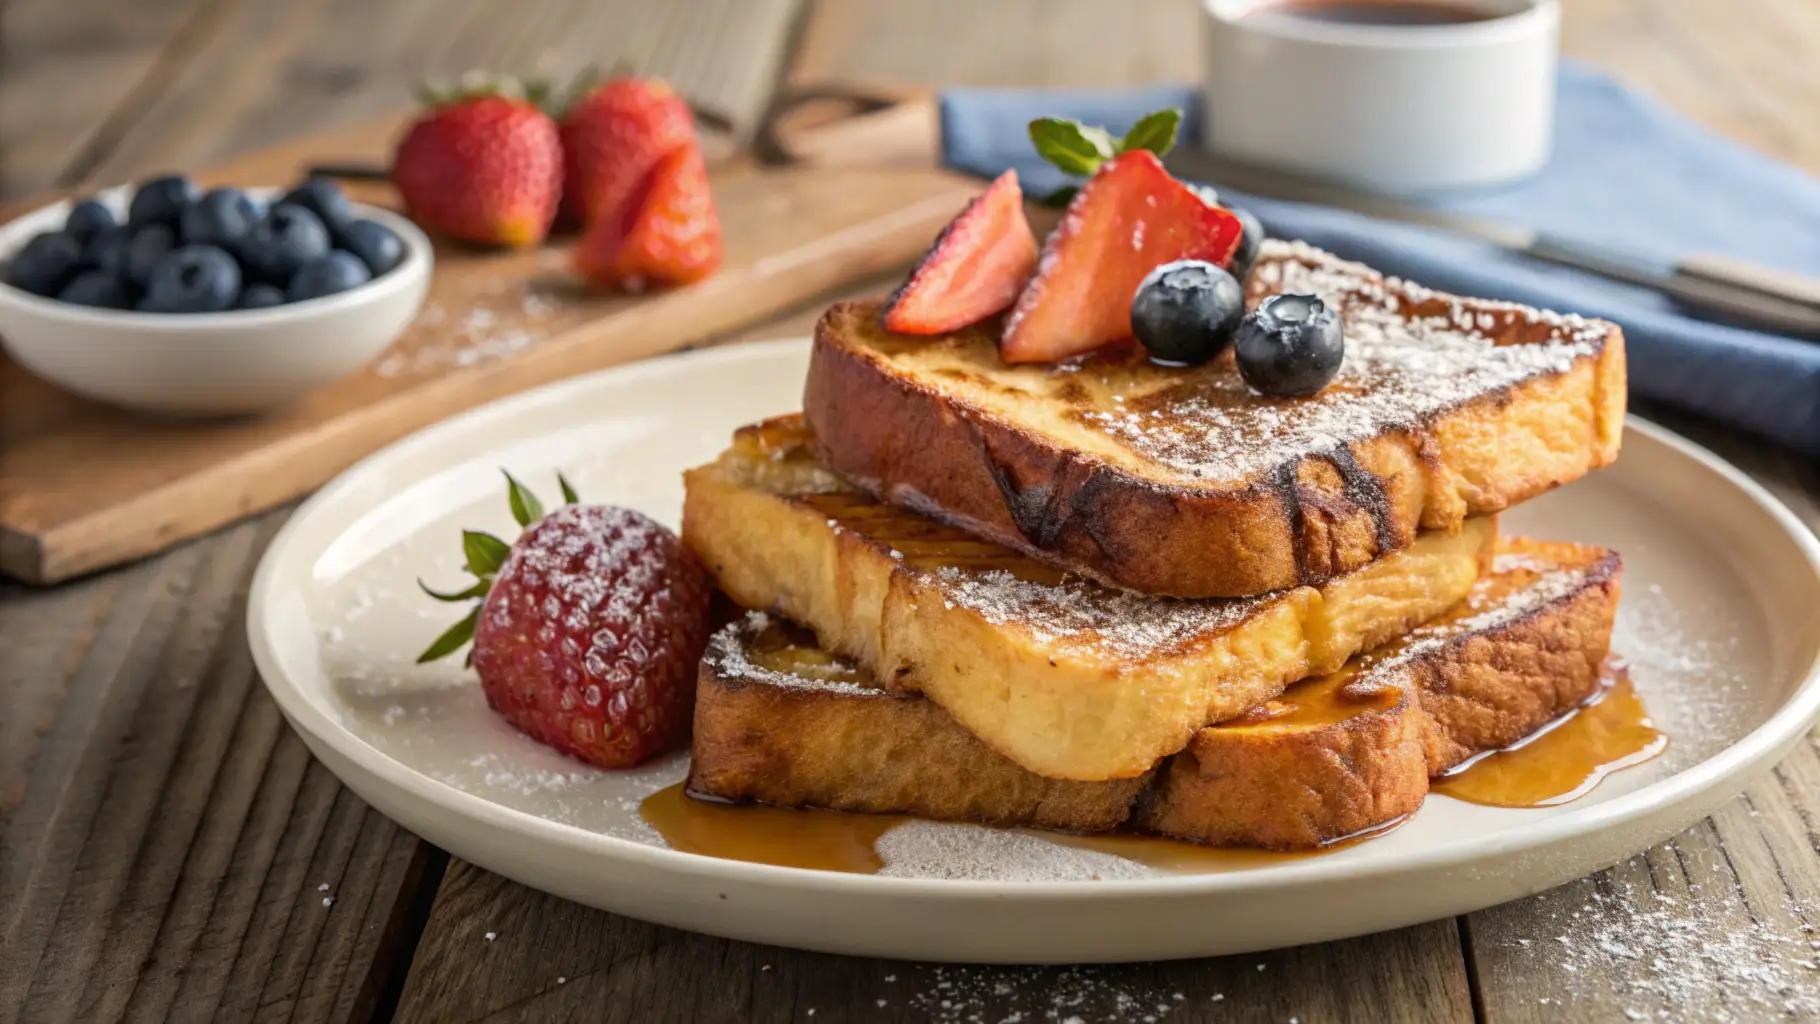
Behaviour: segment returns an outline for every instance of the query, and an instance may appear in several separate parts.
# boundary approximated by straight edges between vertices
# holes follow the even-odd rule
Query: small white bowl
[[[400,266],[362,286],[340,294],[267,309],[194,314],[167,314],[99,309],[52,300],[0,283],[0,345],[22,366],[65,389],[105,403],[156,413],[207,416],[253,413],[282,405],[320,386],[361,369],[396,339],[417,313],[428,289],[434,257],[430,240],[407,218],[377,207],[355,203],[356,215],[382,223],[401,237],[407,254]],[[38,209],[0,227],[0,263],[4,263],[35,234],[61,228],[71,204],[67,200]],[[98,196],[120,216],[131,191],[121,186]],[[282,193],[280,189],[254,188],[245,191],[263,200]]]
[[[1270,13],[1294,10],[1297,5],[1273,0],[1202,0],[1206,31],[1203,138],[1210,151],[1234,160],[1358,184],[1377,191],[1407,194],[1447,188],[1503,183],[1529,176],[1545,165],[1550,152],[1559,15],[1559,0],[1449,0],[1448,6],[1476,11],[1482,20],[1430,25],[1342,24]]]

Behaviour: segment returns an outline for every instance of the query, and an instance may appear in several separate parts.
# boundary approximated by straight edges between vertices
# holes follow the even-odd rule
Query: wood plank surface
[[[398,1010],[401,1020],[491,1022],[560,1020],[737,1022],[806,1021],[1197,1021],[1262,1020],[1413,1022],[1471,1021],[1472,1005],[1451,920],[1355,940],[1210,960],[1050,968],[940,965],[844,957],[741,943],[684,932],[593,910],[530,890],[461,861],[453,861],[441,887]]]
[[[1820,1017],[1813,912],[1820,902],[1820,756],[1813,741],[1707,822],[1627,864],[1531,899],[1398,933],[1244,958],[1139,967],[1054,969],[943,968],[803,954],[688,935],[562,902],[444,857],[373,813],[313,763],[253,678],[239,631],[246,579],[281,510],[141,563],[42,591],[0,583],[0,1022],[138,1018],[350,1020],[551,1019],[1035,1020],[1140,1016],[1153,997],[1162,1020],[1790,1020]],[[0,196],[218,158],[316,127],[394,110],[415,75],[551,51],[556,65],[636,41],[708,70],[740,41],[654,21],[678,6],[575,2],[542,6],[399,0],[362,19],[366,5],[303,0],[290,20],[280,0],[150,0],[131,6],[84,0],[11,0],[0,19]],[[803,32],[791,82],[860,75],[931,84],[1109,84],[1193,77],[1193,0],[1149,0],[1133,5],[824,0]],[[1820,66],[1808,59],[1820,38],[1820,8],[1800,0],[1658,4],[1642,0],[1566,0],[1564,45],[1744,143],[1820,171]],[[1820,492],[1813,468],[1724,432],[1665,416],[1798,503]],[[743,335],[799,334],[818,304],[807,304]]]

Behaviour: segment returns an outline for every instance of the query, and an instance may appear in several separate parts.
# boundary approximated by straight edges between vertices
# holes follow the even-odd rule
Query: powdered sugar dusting
[[[1820,1013],[1820,937],[1804,919],[1804,909],[1792,902],[1751,911],[1732,901],[1730,892],[1702,892],[1698,882],[1689,883],[1687,893],[1665,892],[1646,881],[1636,883],[1617,877],[1590,881],[1543,896],[1526,907],[1525,918],[1540,923],[1532,934],[1499,941],[1500,955],[1531,963],[1524,974],[1549,973],[1561,987],[1537,998],[1571,1009],[1582,998],[1595,1005],[1616,999],[1628,1020],[1703,1020],[1724,1023],[1777,1019],[1815,1019]],[[1560,905],[1586,889],[1593,889],[1569,908]]]
[[[1067,846],[1032,834],[1002,829],[911,820],[884,833],[875,846],[885,865],[879,874],[888,876],[1028,882],[1092,881],[1152,877],[1159,873],[1132,860],[1105,853]]]
[[[953,965],[906,965],[909,1004],[922,1019],[943,1024],[1082,1024],[1089,1022],[1138,1022],[1152,1024],[1168,1019],[1192,1001],[1186,992],[1157,982],[1157,965],[1128,965],[1045,967],[984,967]],[[896,984],[888,984],[880,991],[893,992]],[[1216,993],[1210,1000],[1217,1003],[1224,997]],[[878,1001],[880,1007],[891,1004],[892,999]],[[896,983],[895,973],[886,981]]]
[[[375,365],[374,372],[382,377],[407,376],[448,369],[461,369],[510,357],[550,335],[550,322],[558,307],[549,299],[502,277],[501,287],[509,286],[516,293],[505,297],[500,305],[474,305],[451,324],[447,308],[434,302],[422,308],[406,337],[406,343],[395,348]]]
[[[967,570],[944,568],[931,572],[949,606],[966,608],[999,625],[1015,625],[1034,634],[1039,640],[1063,647],[1093,646],[1125,656],[1160,656],[1190,643],[1234,629],[1282,597],[1281,593],[1226,600],[1185,600],[1114,590],[1072,576],[1055,583],[1024,580],[1005,570]]]
[[[751,642],[765,633],[773,624],[771,618],[763,612],[751,611],[744,618],[722,628],[710,638],[703,663],[722,679],[736,679],[793,690],[829,693],[850,696],[877,696],[882,689],[846,680],[841,676],[869,678],[862,669],[850,662],[836,658],[831,658],[830,671],[811,676],[796,672],[781,671],[759,664],[748,652]]]
[[[1136,452],[1185,475],[1207,480],[1237,480],[1394,429],[1420,429],[1435,417],[1478,398],[1536,378],[1565,373],[1577,360],[1598,354],[1611,330],[1610,325],[1507,303],[1461,299],[1394,279],[1296,242],[1268,243],[1250,278],[1251,299],[1282,292],[1315,294],[1343,313],[1347,355],[1336,380],[1315,397],[1277,400],[1251,391],[1228,358],[1114,410],[1081,410],[1073,415]],[[1549,332],[1542,340],[1497,344],[1508,328],[1534,324]]]
[[[1445,618],[1412,631],[1395,654],[1376,662],[1359,676],[1363,680],[1375,674],[1400,672],[1413,662],[1441,651],[1460,637],[1501,629],[1581,591],[1593,581],[1590,573],[1584,568],[1553,567],[1533,582],[1512,592],[1496,603],[1468,616]]]

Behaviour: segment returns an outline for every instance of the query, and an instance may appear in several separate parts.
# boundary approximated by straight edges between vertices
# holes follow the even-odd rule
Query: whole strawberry
[[[578,87],[561,119],[560,130],[564,159],[564,209],[580,223],[588,226],[603,218],[623,218],[654,166],[669,153],[695,139],[692,117],[685,101],[660,79],[619,76],[602,82],[586,81]]]
[[[453,90],[425,93],[431,109],[411,126],[394,153],[392,176],[409,216],[429,231],[476,243],[520,247],[538,244],[546,237],[558,209],[562,186],[562,150],[557,126],[538,105],[540,95],[512,79],[469,79]]]
[[[607,288],[638,289],[650,284],[684,285],[704,279],[720,265],[723,257],[722,234],[702,151],[693,141],[665,156],[651,171],[649,181],[631,212],[623,218],[604,217],[593,222],[577,245],[572,257],[577,270],[592,284]]]
[[[626,768],[685,741],[691,724],[696,674],[709,635],[711,583],[703,566],[673,533],[634,510],[576,503],[572,489],[562,481],[567,504],[545,515],[538,498],[507,475],[513,517],[526,529],[512,546],[485,533],[464,532],[464,547],[476,584],[454,595],[424,589],[439,600],[485,599],[474,611],[430,646],[418,661],[442,658],[472,638],[470,657],[490,706],[516,728],[543,743],[601,768]]]

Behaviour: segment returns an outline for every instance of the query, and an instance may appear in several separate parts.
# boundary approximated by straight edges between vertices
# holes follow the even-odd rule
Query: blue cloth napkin
[[[1820,181],[1729,142],[1588,67],[1564,63],[1560,71],[1554,157],[1540,175],[1509,187],[1428,197],[1437,206],[1557,232],[1631,251],[1665,267],[1684,254],[1711,251],[1808,274],[1820,274]],[[1499,298],[1611,319],[1625,328],[1632,394],[1674,405],[1783,443],[1806,454],[1820,455],[1820,344],[1694,320],[1658,293],[1523,257],[1477,240],[1323,207],[1223,193],[1258,214],[1272,235],[1298,238],[1395,275],[1458,294]],[[941,97],[944,150],[951,166],[988,177],[1015,166],[1028,194],[1039,194],[1067,180],[1037,157],[1027,137],[1026,122],[1044,114],[1066,116],[1124,131],[1142,113],[1169,105],[1185,108],[1184,138],[1193,141],[1196,93],[1178,86],[1129,91],[951,90]]]

